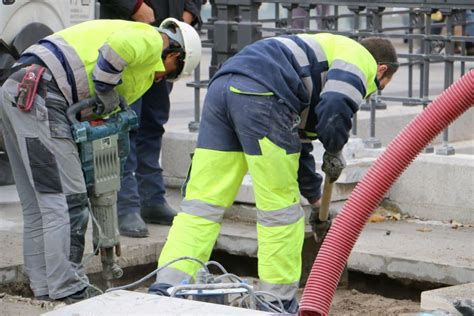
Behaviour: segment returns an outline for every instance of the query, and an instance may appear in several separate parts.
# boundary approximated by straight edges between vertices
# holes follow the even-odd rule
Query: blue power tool
[[[114,256],[114,248],[116,257],[121,255],[118,225],[117,206],[117,193],[120,188],[120,179],[129,150],[129,131],[138,127],[138,119],[136,113],[131,109],[127,107],[123,100],[120,105],[120,111],[112,114],[106,120],[84,121],[80,122],[77,118],[78,113],[84,110],[94,108],[96,104],[96,98],[89,98],[72,105],[66,113],[71,124],[73,137],[78,146],[81,163],[93,215],[96,221],[93,226],[93,237],[94,249],[99,249],[103,268],[102,275],[108,287],[112,287],[112,280],[121,277],[123,273]]]

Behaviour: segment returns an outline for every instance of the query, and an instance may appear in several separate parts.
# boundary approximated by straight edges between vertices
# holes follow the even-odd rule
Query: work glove
[[[315,239],[317,243],[322,243],[323,240],[332,223],[332,219],[330,213],[327,221],[321,221],[319,218],[319,214],[320,206],[318,205],[311,205],[311,211],[309,219],[309,222],[311,226],[314,236]]]
[[[335,154],[330,153],[326,151],[323,156],[322,170],[332,183],[336,181],[339,177],[343,170],[346,166],[346,162],[343,156],[341,151]]]
[[[113,89],[107,92],[100,92],[96,91],[96,97],[97,95],[96,101],[97,105],[95,111],[96,115],[103,115],[111,113],[117,106],[119,106],[120,101],[119,94]]]

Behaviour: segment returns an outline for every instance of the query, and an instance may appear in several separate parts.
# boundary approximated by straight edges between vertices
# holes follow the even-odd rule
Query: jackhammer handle
[[[330,181],[329,177],[326,176],[325,179],[323,188],[322,199],[320,208],[319,213],[319,220],[322,221],[327,221],[329,217],[329,210],[334,183]]]
[[[74,124],[78,124],[79,122],[77,119],[77,113],[78,113],[85,109],[90,108],[95,108],[97,103],[96,97],[91,97],[82,100],[76,103],[71,105],[67,110],[67,116],[70,122]],[[119,105],[122,111],[126,110],[127,104],[125,100],[122,96],[118,96],[120,100]]]
[[[79,122],[77,119],[77,114],[83,110],[89,108],[95,107],[96,105],[96,97],[91,97],[82,100],[76,103],[71,105],[67,110],[67,117],[71,123],[75,124],[79,124]]]

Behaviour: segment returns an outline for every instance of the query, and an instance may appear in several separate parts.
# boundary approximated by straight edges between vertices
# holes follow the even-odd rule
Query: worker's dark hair
[[[360,44],[364,46],[372,55],[378,64],[387,65],[387,70],[384,75],[384,77],[391,77],[398,69],[399,65],[396,51],[392,43],[388,40],[383,38],[377,37],[368,37],[360,41]]]

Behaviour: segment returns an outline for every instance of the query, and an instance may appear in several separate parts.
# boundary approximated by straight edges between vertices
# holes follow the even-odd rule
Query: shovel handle
[[[332,192],[334,183],[329,180],[329,176],[328,178],[326,175],[323,188],[322,199],[320,208],[319,213],[319,220],[322,221],[327,221],[329,217],[329,209],[331,201]]]

